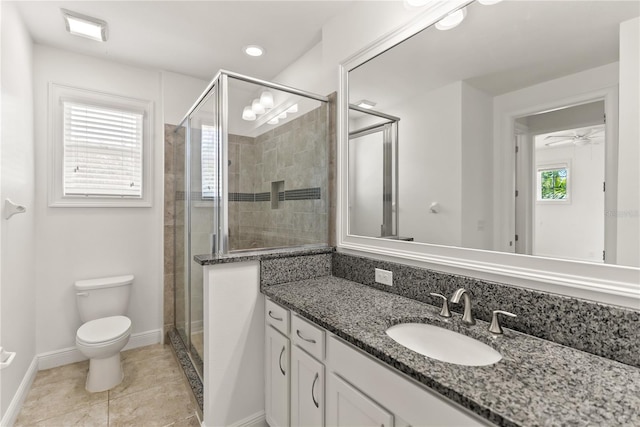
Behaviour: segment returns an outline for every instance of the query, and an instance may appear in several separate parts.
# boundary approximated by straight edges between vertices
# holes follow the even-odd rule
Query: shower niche
[[[175,135],[184,135],[184,145],[178,145],[174,155],[177,174],[175,180],[175,279],[174,283],[175,327],[189,353],[198,374],[202,379],[204,350],[203,327],[203,267],[192,259],[197,255],[224,256],[229,253],[301,246],[327,246],[329,242],[329,117],[328,98],[285,86],[221,70],[175,130]]]

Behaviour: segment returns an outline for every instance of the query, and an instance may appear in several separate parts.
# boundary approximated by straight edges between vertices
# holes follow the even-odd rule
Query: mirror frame
[[[433,2],[412,20],[394,31],[380,38],[345,60],[339,65],[340,73],[338,101],[338,148],[337,162],[338,166],[337,187],[337,248],[339,252],[416,266],[451,274],[455,274],[517,286],[637,309],[640,308],[640,268],[565,260],[504,252],[481,250],[414,242],[407,242],[352,235],[348,235],[348,111],[349,99],[348,72],[430,26],[450,13],[473,2],[468,0],[451,0],[446,2]],[[515,181],[510,179],[497,196],[502,199],[515,192]],[[494,154],[494,169],[508,166],[509,161],[503,156]],[[494,141],[494,146],[503,143]]]

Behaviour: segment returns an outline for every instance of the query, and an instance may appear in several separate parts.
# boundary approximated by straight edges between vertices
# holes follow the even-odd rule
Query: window
[[[49,192],[49,205],[53,207],[70,206],[100,207],[113,206],[150,206],[150,119],[151,103],[138,100],[51,84],[50,97],[50,111],[52,130],[50,140],[53,166]]]
[[[134,112],[69,101],[63,103],[64,116],[63,120],[64,132],[64,162],[63,185],[64,196],[112,196],[142,198],[142,146],[143,132],[142,128],[143,114],[139,112]]]
[[[549,201],[553,202],[562,201],[568,201],[569,197],[569,168],[567,164],[563,164],[559,165],[555,165],[539,166],[537,169],[537,201]]]
[[[209,200],[217,198],[219,190],[218,185],[218,178],[216,171],[219,143],[218,135],[214,126],[206,125],[203,124],[201,128],[201,166],[202,188],[202,199]]]

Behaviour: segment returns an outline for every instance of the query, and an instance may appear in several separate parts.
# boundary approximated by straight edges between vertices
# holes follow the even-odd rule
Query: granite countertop
[[[334,247],[318,246],[301,246],[297,247],[289,247],[260,250],[249,250],[235,251],[227,254],[217,255],[207,254],[193,256],[194,261],[201,265],[211,265],[236,262],[241,262],[250,261],[291,257],[295,256],[314,255],[318,254],[331,253],[335,251]]]
[[[640,425],[640,369],[521,333],[506,329],[504,335],[495,337],[488,330],[488,323],[478,320],[475,326],[463,326],[460,314],[454,313],[452,319],[444,319],[438,316],[439,308],[333,276],[327,276],[314,279],[262,287],[262,293],[358,347],[373,356],[412,377],[431,389],[462,405],[495,424],[506,426],[566,425]],[[502,354],[503,359],[494,365],[476,367],[456,365],[428,358],[403,347],[386,335],[385,330],[395,324],[412,321],[433,324],[461,332],[488,344]]]

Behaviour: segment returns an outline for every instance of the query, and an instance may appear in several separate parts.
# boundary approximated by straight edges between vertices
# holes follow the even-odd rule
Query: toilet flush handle
[[[89,294],[88,292],[77,292],[76,295],[79,296],[85,297],[90,295]]]

